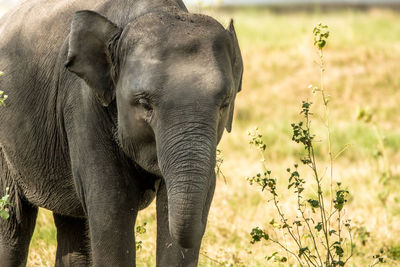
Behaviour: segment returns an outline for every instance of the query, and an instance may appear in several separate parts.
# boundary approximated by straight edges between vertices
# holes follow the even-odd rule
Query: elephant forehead
[[[218,92],[225,89],[229,90],[232,86],[232,74],[230,65],[228,60],[221,62],[212,57],[208,58],[199,55],[188,57],[171,57],[165,60],[160,60],[152,58],[142,57],[133,57],[129,59],[127,64],[123,71],[122,87],[126,90],[144,91],[165,90],[172,89],[177,92],[188,91],[194,90],[198,92],[209,93]]]
[[[231,65],[232,45],[229,33],[215,20],[206,16],[183,13],[173,17],[171,14],[153,15],[134,24],[130,25],[131,31],[125,35],[127,39],[134,40],[131,47],[126,47],[125,69],[126,79],[123,87],[137,90],[165,88],[181,88],[187,90],[197,88],[204,92],[216,91],[231,87],[232,69]]]
[[[230,35],[222,26],[222,25],[212,18],[204,15],[181,12],[172,13],[164,13],[151,13],[145,15],[131,23],[127,26],[126,42],[132,46],[140,46],[145,49],[159,50],[161,54],[169,54],[174,51],[182,53],[191,53],[196,52],[200,49],[209,46],[213,46],[217,48],[230,43]]]
[[[210,81],[227,82],[220,80],[232,75],[232,70],[230,54],[228,50],[223,50],[219,51],[211,45],[202,45],[195,41],[181,46],[176,46],[164,48],[160,48],[152,49],[146,46],[136,49],[132,54],[127,56],[124,61],[126,62],[123,72],[127,72],[136,77],[141,77],[149,82],[153,81],[156,76],[158,81],[162,77],[164,81],[168,77],[176,81],[188,81],[188,78],[195,78],[200,81]]]
[[[200,88],[204,91],[217,91],[225,87],[229,87],[229,71],[230,68],[212,58],[206,58],[194,57],[193,60],[178,60],[170,64],[165,68],[167,77],[166,84],[169,87],[196,88]]]

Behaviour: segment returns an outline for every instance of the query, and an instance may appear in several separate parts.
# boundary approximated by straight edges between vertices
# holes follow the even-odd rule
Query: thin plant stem
[[[205,253],[204,252],[200,252],[200,256],[201,255],[206,258],[221,266],[224,266],[224,264],[215,259],[212,258]]]
[[[306,223],[307,227],[312,238],[314,247],[316,251],[319,261],[322,267],[323,263],[323,262],[320,254],[318,249],[317,242],[316,242],[314,234],[312,234],[312,230],[310,225],[305,215],[303,210],[301,209],[300,196],[298,192],[298,202],[299,210],[305,223]]]
[[[328,222],[326,217],[325,206],[322,188],[321,183],[318,172],[315,156],[314,149],[312,145],[312,144],[311,140],[310,143],[307,147],[307,150],[308,156],[311,162],[312,169],[317,185],[317,192],[318,198],[320,205],[320,214],[322,221],[322,228],[325,239],[325,241],[327,245],[327,257],[326,261],[329,262],[333,257],[330,250],[329,245],[330,244],[329,240],[328,231],[329,233],[328,226]],[[307,113],[305,117],[306,121],[306,128],[308,133],[310,133],[310,123],[309,118]]]
[[[305,266],[304,265],[304,264],[301,260],[295,253],[291,251],[286,247],[279,242],[279,241],[272,239],[270,239],[270,241],[278,245],[287,252],[291,254],[291,255],[295,257],[296,261],[297,260],[301,267]]]
[[[289,225],[287,224],[287,220],[279,207],[275,193],[273,197],[274,204],[282,221],[286,227],[287,231],[292,238],[300,249],[302,248],[299,242],[291,230]],[[306,258],[307,259],[306,262],[307,264],[309,262],[313,264],[313,266],[318,266],[314,264],[306,253],[304,253],[304,255]]]

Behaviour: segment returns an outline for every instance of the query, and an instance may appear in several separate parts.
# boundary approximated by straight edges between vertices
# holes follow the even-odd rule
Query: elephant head
[[[183,248],[190,248],[199,243],[204,233],[207,216],[215,185],[215,161],[216,147],[225,129],[231,131],[235,96],[240,91],[243,70],[241,54],[232,20],[227,30],[211,17],[181,11],[148,13],[137,18],[121,28],[106,18],[92,11],[81,11],[76,13],[72,23],[66,67],[83,79],[101,104],[106,107],[117,104],[118,140],[123,151],[147,171],[163,177],[166,184],[168,195],[169,225],[171,235]]]

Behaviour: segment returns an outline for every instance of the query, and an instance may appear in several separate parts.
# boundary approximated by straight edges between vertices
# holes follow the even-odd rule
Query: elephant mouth
[[[114,140],[120,149],[130,158],[137,164],[142,168],[148,172],[159,177],[162,177],[162,174],[159,165],[156,149],[155,141],[153,139],[149,142],[142,142],[138,146],[138,141],[131,137],[127,137],[122,130],[118,129],[114,135]]]

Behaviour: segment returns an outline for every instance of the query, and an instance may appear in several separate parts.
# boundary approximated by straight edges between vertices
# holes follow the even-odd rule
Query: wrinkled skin
[[[9,96],[7,107],[0,110],[0,169],[0,194],[4,194],[6,186],[10,188],[11,201],[16,204],[10,210],[10,220],[0,222],[0,266],[25,266],[29,244],[35,225],[38,207],[52,210],[57,230],[57,243],[56,266],[135,266],[135,251],[134,226],[138,211],[146,207],[156,196],[157,212],[157,266],[196,266],[200,247],[215,186],[215,152],[225,128],[230,132],[236,92],[240,91],[243,68],[236,36],[232,22],[226,30],[211,17],[189,13],[181,0],[33,0],[24,2],[1,19],[0,69],[7,74],[0,79],[0,86]]]

